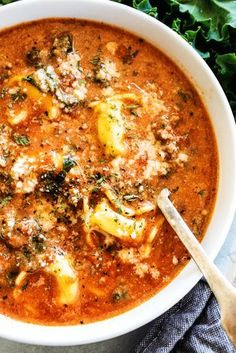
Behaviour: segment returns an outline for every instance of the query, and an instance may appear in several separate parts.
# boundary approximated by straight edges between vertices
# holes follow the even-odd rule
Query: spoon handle
[[[232,285],[222,274],[215,265],[209,258],[205,251],[189,228],[180,215],[168,197],[170,193],[168,189],[163,189],[157,198],[157,203],[168,222],[175,231],[195,262],[206,279],[219,304],[221,311],[221,319],[222,325],[233,343],[236,345],[236,290]]]

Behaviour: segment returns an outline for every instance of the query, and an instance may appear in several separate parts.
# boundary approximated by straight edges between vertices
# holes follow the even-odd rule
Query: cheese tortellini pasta
[[[139,219],[137,220],[133,219],[129,219],[112,210],[107,201],[103,198],[102,202],[97,205],[94,211],[91,216],[90,221],[91,225],[99,228],[100,230],[112,235],[123,240],[133,240],[138,241],[142,240],[142,236],[146,225],[145,219]]]
[[[125,124],[124,117],[122,113],[122,108],[125,100],[138,102],[141,100],[134,94],[128,93],[126,94],[115,95],[111,97],[106,99],[105,101],[93,102],[90,106],[94,108],[94,111],[97,115],[98,121],[97,119],[98,136],[100,141],[104,147],[107,155],[117,156],[120,155],[124,155],[126,151],[126,145],[124,140],[125,130]]]

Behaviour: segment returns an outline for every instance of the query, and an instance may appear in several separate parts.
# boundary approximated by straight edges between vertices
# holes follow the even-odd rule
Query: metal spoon
[[[233,343],[236,347],[236,290],[233,286],[222,274],[211,260],[210,260],[205,251],[189,228],[180,215],[168,197],[170,193],[168,189],[163,189],[157,197],[157,203],[168,222],[175,231],[195,262],[206,279],[219,304],[221,313],[221,322],[222,326]]]

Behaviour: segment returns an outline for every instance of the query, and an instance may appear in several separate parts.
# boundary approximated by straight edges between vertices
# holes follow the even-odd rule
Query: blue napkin
[[[220,316],[218,304],[210,289],[204,280],[201,280],[181,301],[153,322],[153,326],[149,330],[139,344],[130,353],[236,353],[236,350],[221,327],[220,322]]]

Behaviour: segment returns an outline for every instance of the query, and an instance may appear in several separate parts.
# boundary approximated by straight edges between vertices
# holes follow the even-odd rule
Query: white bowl
[[[187,75],[195,85],[207,108],[213,124],[217,140],[220,161],[219,186],[215,210],[203,242],[204,247],[210,258],[214,259],[223,244],[233,219],[236,203],[236,136],[234,120],[229,104],[221,87],[212,72],[203,60],[180,36],[158,21],[144,14],[126,6],[102,0],[27,0],[8,5],[0,8],[0,28],[3,28],[32,20],[54,17],[69,17],[86,19],[105,22],[127,30],[145,39],[157,47],[173,60]],[[160,292],[149,300],[131,310],[113,318],[91,324],[61,327],[49,327],[25,323],[0,315],[0,336],[13,340],[27,343],[43,345],[75,345],[95,342],[107,339],[126,333],[139,327],[159,316],[180,300],[197,283],[201,275],[195,264],[191,261],[174,280]]]

